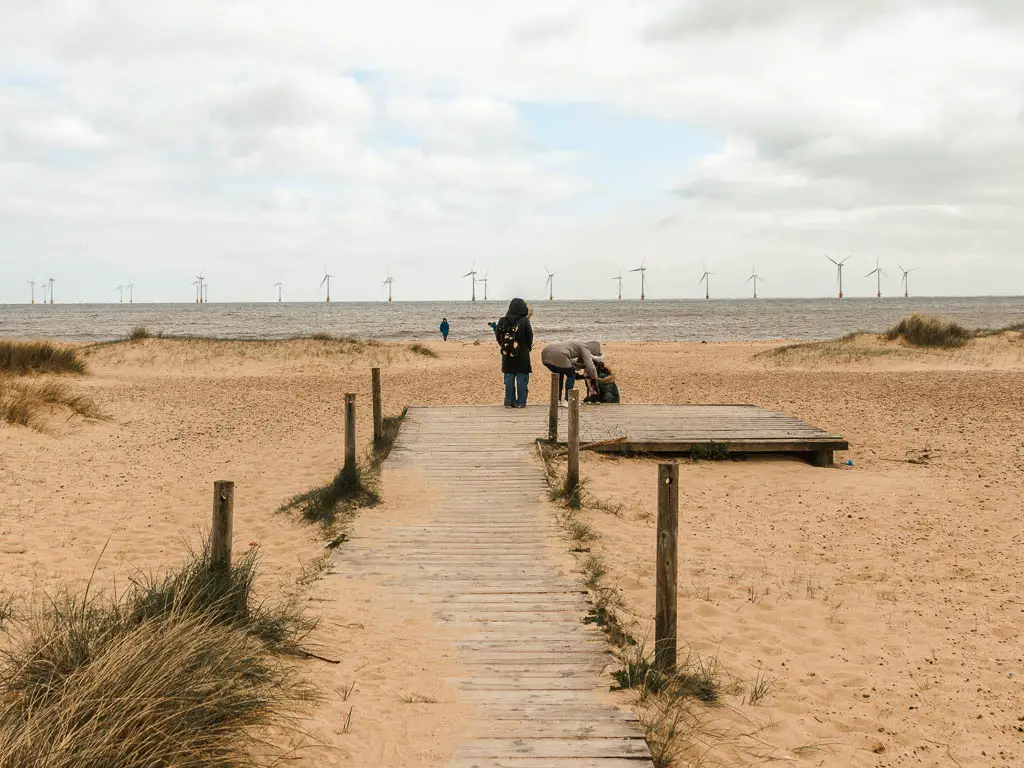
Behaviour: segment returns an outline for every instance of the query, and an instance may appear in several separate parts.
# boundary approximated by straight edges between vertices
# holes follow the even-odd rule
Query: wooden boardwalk
[[[581,405],[580,414],[580,442],[585,447],[593,443],[592,450],[608,452],[680,453],[689,451],[696,446],[718,443],[731,453],[796,453],[818,464],[831,464],[835,450],[848,450],[848,442],[841,437],[812,426],[796,418],[750,405],[657,405],[635,404],[601,405]],[[558,440],[564,444],[567,439],[567,412],[560,408]]]
[[[428,520],[413,526],[367,526],[336,555],[336,571],[383,574],[386,586],[432,604],[438,624],[463,630],[458,642],[458,663],[463,676],[451,682],[471,705],[475,720],[467,730],[477,735],[461,746],[451,764],[452,768],[650,768],[653,764],[636,716],[608,705],[600,695],[608,690],[608,678],[600,673],[611,661],[603,634],[584,621],[590,606],[579,576],[564,574],[555,563],[551,548],[561,535],[546,499],[547,485],[533,445],[546,428],[546,408],[508,409],[497,406],[410,409],[388,462],[388,470],[413,470],[429,478],[432,494],[441,494]]]

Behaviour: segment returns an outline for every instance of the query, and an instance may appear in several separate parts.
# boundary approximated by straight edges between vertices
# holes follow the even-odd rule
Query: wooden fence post
[[[565,492],[565,496],[572,501],[578,493],[579,479],[579,391],[574,389],[569,392],[568,437],[568,456]]]
[[[381,391],[381,387],[380,368],[374,367],[371,372],[372,384],[373,431],[373,437],[375,446],[380,441],[383,435],[383,413]]]
[[[345,459],[343,471],[346,475],[354,475],[356,471],[356,423],[355,425],[356,411],[355,405],[356,399],[356,395],[348,392],[345,396]]]
[[[675,670],[677,655],[677,556],[678,512],[678,464],[672,463],[659,464],[658,479],[657,554],[656,577],[655,665],[664,674]]]
[[[558,436],[558,418],[559,396],[559,374],[551,373],[551,388],[549,410],[548,439],[551,443],[557,442]]]
[[[231,564],[232,534],[233,501],[234,487],[234,481],[214,481],[213,512],[210,539],[210,547],[211,567],[215,569],[229,569]]]

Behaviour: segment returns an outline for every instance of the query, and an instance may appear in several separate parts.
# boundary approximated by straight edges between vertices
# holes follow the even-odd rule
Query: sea
[[[893,298],[710,300],[536,301],[532,320],[536,335],[543,340],[576,339],[611,341],[683,341],[813,340],[833,338],[855,331],[882,331],[914,312],[940,316],[971,328],[997,328],[1024,322],[1024,297],[935,298]],[[451,339],[470,341],[494,338],[488,325],[506,311],[506,301],[467,302],[276,303],[0,305],[0,338],[42,338],[71,341],[103,341],[121,338],[140,325],[154,334],[203,336],[233,339],[276,339],[320,333],[363,339],[414,341],[438,338],[441,319],[446,316],[451,325]]]

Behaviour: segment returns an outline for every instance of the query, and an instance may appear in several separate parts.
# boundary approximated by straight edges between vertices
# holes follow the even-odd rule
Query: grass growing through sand
[[[0,376],[0,420],[10,424],[23,426],[39,430],[43,430],[43,414],[63,409],[71,413],[88,419],[101,420],[107,417],[90,397],[76,394],[66,385],[60,382],[17,381],[5,376]]]
[[[6,340],[0,342],[0,374],[23,375],[37,373],[70,374],[85,374],[85,365],[75,349],[60,346],[44,341],[23,342]]]
[[[313,695],[276,652],[297,650],[310,625],[295,607],[256,602],[252,593],[257,563],[257,552],[251,549],[230,571],[212,570],[207,552],[192,554],[179,570],[136,582],[121,596],[63,591],[35,608],[13,633],[14,641],[0,657],[0,766],[16,768],[79,768],[83,766],[134,768],[244,768],[262,764],[266,746],[258,736],[267,727],[287,726]]]
[[[918,314],[914,314],[888,330],[884,335],[890,341],[900,339],[913,346],[948,348],[964,347],[975,334],[955,322],[945,321],[936,317]]]
[[[351,469],[342,468],[329,483],[295,496],[279,508],[281,512],[298,511],[306,521],[319,523],[329,530],[337,524],[340,516],[349,515],[359,508],[374,506],[381,501],[378,489],[379,474],[384,461],[390,453],[408,409],[406,407],[399,416],[384,417],[382,437],[374,443],[367,467],[357,462]],[[333,540],[340,544],[346,538],[344,532]]]

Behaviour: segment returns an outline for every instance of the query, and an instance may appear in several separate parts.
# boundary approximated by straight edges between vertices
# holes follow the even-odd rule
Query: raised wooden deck
[[[564,548],[547,495],[547,485],[533,445],[546,428],[546,409],[509,410],[498,406],[464,407],[410,408],[385,470],[429,479],[430,496],[417,510],[417,525],[399,525],[361,520],[335,557],[333,573],[372,575],[383,579],[381,590],[394,590],[431,607],[439,626],[459,630],[456,658],[460,676],[449,681],[472,708],[472,721],[466,724],[467,739],[449,764],[454,768],[648,768],[654,766],[636,715],[607,704],[609,678],[604,671],[612,662],[603,633],[584,621],[591,607],[580,577],[560,570],[554,553]]]
[[[831,464],[833,451],[848,450],[848,442],[839,435],[831,434],[796,418],[750,405],[701,405],[587,404],[580,407],[580,445],[595,451],[626,453],[685,453],[699,446],[717,444],[730,453],[796,453],[818,464]],[[567,409],[559,409],[558,442],[567,442]]]

